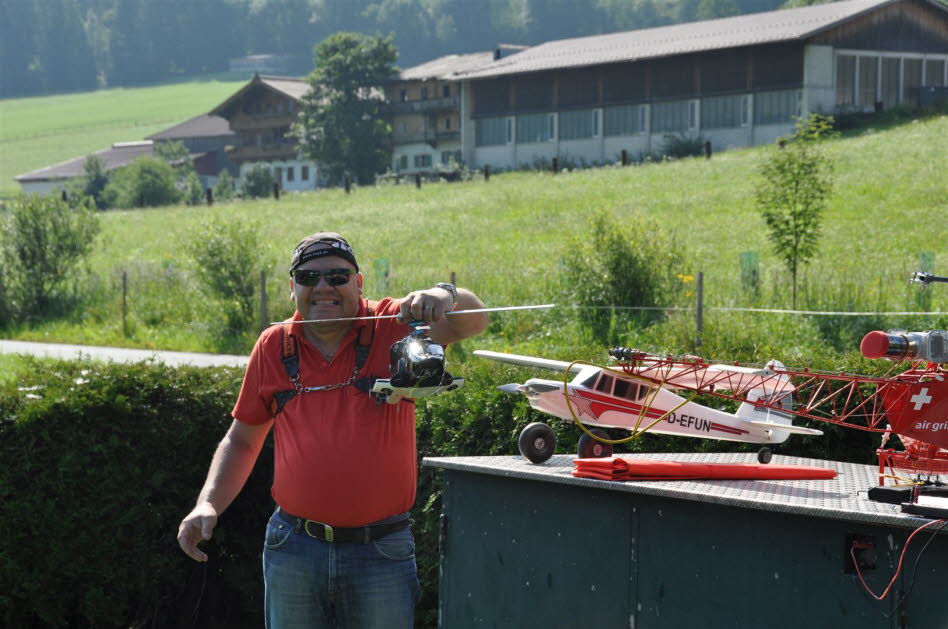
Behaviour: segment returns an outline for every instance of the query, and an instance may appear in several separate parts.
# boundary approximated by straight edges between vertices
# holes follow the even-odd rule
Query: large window
[[[762,92],[756,94],[754,102],[754,121],[757,125],[791,122],[801,115],[801,104],[802,92],[798,90],[782,90],[778,91]]]
[[[415,168],[421,168],[430,167],[432,164],[432,159],[430,154],[418,154],[414,156],[414,164]]]
[[[903,64],[903,103],[914,106],[917,106],[919,102],[919,88],[922,83],[922,59],[904,59]]]
[[[508,140],[507,133],[507,117],[494,117],[492,118],[484,118],[475,120],[475,146],[481,146],[502,145],[506,144]]]
[[[651,108],[652,112],[651,121],[651,133],[683,132],[691,128],[691,120],[690,101],[685,100],[653,104]]]
[[[925,86],[945,86],[945,60],[939,60],[927,59],[925,62]]]
[[[609,107],[604,109],[604,136],[621,136],[645,133],[647,128],[646,113],[648,108],[644,105],[625,105],[621,106]]]
[[[551,141],[554,137],[554,114],[543,113],[541,114],[535,114],[521,115],[517,116],[517,132],[516,130],[517,143],[531,143]]]
[[[840,55],[836,59],[836,106],[852,106],[856,104],[855,83],[856,56]]]
[[[860,56],[858,64],[858,96],[857,105],[864,109],[873,109],[877,100],[876,95],[878,79],[878,58],[874,57]]]
[[[701,102],[701,120],[702,128],[712,129],[717,128],[733,128],[745,126],[749,123],[749,95],[730,95],[732,96],[710,97],[703,98]]]
[[[590,138],[598,135],[598,111],[591,109],[562,112],[559,115],[559,139],[564,140]]]
[[[900,59],[895,57],[883,57],[881,71],[881,98],[884,108],[888,109],[899,104],[900,61]]]

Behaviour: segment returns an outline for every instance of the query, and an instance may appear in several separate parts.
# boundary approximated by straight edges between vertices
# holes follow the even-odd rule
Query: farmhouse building
[[[316,188],[319,179],[317,165],[301,156],[296,139],[289,135],[291,125],[295,122],[301,109],[301,100],[311,87],[305,79],[285,77],[264,76],[257,74],[247,84],[209,113],[227,120],[235,136],[234,144],[227,149],[228,158],[236,164],[241,178],[256,164],[266,164],[271,170],[276,180],[284,190],[310,190]]]
[[[226,120],[218,116],[204,114],[196,117],[145,138],[157,143],[172,141],[181,142],[189,152],[198,175],[204,188],[211,188],[216,184],[218,177],[223,170],[227,170],[232,177],[237,177],[237,169],[235,164],[229,160],[225,148],[236,140]]]
[[[462,163],[461,126],[461,84],[458,77],[461,73],[482,67],[508,54],[522,50],[524,46],[501,45],[494,51],[449,55],[403,70],[384,87],[392,129],[392,171],[401,174],[429,173],[444,167]]]
[[[225,120],[215,116],[201,115],[152,135],[145,140],[113,143],[111,147],[90,154],[101,160],[106,173],[131,164],[136,159],[154,154],[154,147],[157,143],[175,141],[181,142],[187,149],[203,186],[212,188],[220,171],[226,168],[236,172],[224,153],[224,146],[234,138]],[[67,187],[70,182],[85,176],[85,164],[90,155],[85,155],[14,177],[24,193],[45,195],[59,192]]]
[[[711,142],[715,150],[768,143],[794,130],[795,118],[817,112],[830,114],[885,109],[898,105],[914,106],[944,95],[948,79],[948,8],[934,0],[846,0],[841,2],[642,30],[548,42],[454,75],[461,83],[461,148],[464,161],[470,166],[515,167],[559,158],[561,162],[600,163],[617,161],[624,150],[630,159],[660,152],[669,137]]]

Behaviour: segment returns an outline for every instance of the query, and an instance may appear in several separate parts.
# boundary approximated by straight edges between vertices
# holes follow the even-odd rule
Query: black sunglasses
[[[338,269],[330,269],[325,271],[307,270],[295,270],[291,273],[296,284],[307,286],[315,286],[319,284],[321,278],[324,278],[329,285],[335,287],[344,285],[350,281],[351,276],[354,272],[352,269],[340,268]]]

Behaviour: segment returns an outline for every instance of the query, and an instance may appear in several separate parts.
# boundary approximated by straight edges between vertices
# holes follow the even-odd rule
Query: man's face
[[[297,309],[304,319],[321,319],[351,317],[358,315],[363,278],[361,274],[355,272],[355,267],[345,259],[335,256],[327,256],[312,259],[299,266],[296,270],[328,271],[334,269],[347,269],[352,271],[347,283],[334,287],[323,277],[319,278],[318,284],[311,286],[302,285],[290,279],[290,284]]]

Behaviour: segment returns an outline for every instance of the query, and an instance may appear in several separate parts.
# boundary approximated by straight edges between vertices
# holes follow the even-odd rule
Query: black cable
[[[918,565],[923,554],[939,532],[948,524],[948,520],[944,520],[940,526],[932,529],[932,533],[929,538],[919,551],[917,555],[914,563],[912,575],[908,590],[899,600],[889,615],[883,612],[883,616],[889,619],[896,614],[899,609],[907,599],[913,590],[916,580]]]

